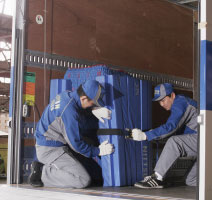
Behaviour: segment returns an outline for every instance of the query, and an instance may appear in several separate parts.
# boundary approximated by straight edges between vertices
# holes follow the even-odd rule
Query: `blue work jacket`
[[[35,134],[36,138],[36,143],[41,146],[45,146],[58,147],[68,145],[76,152],[81,154],[87,157],[93,157],[99,155],[99,148],[88,144],[83,140],[79,130],[80,130],[80,123],[83,116],[82,111],[84,110],[81,105],[80,99],[77,92],[73,92],[65,91],[55,97],[51,102],[45,109],[40,120],[37,125]]]
[[[146,135],[148,140],[150,141],[154,139],[161,139],[172,135],[177,133],[182,134],[190,134],[197,133],[197,115],[198,117],[197,110],[197,102],[187,97],[180,95],[176,95],[171,108],[171,113],[166,123],[156,128],[149,131],[145,132]]]

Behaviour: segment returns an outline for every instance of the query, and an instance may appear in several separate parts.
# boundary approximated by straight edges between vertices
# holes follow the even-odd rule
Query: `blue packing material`
[[[116,128],[120,129],[131,128],[142,128],[143,125],[141,125],[142,119],[146,123],[145,119],[146,113],[150,108],[143,108],[147,106],[147,97],[149,94],[145,93],[152,88],[144,88],[148,86],[148,82],[140,82],[140,80],[134,79],[132,77],[126,76],[109,75],[107,76],[102,76],[96,77],[97,82],[98,81],[105,87],[106,93],[104,100],[106,104],[106,107],[112,111],[112,120],[105,120],[104,118],[105,123],[99,122],[99,128],[107,129],[112,129]],[[125,139],[125,136],[109,135],[101,135],[103,136],[98,136],[100,143],[106,140],[113,144],[115,148],[115,152],[113,154],[101,157],[102,170],[104,182],[104,186],[118,186],[133,185],[136,181],[140,181],[147,172],[149,167],[148,163],[150,158],[147,149],[147,147],[149,151],[150,147],[149,142],[137,142],[130,139]],[[141,98],[146,101],[143,101],[144,105],[142,105],[142,113],[138,112],[141,110]]]
[[[146,176],[150,175],[150,153],[151,149],[149,148],[151,148],[149,142],[147,141],[143,141],[141,147],[141,152],[142,158],[141,156],[142,166],[142,178],[141,180]]]
[[[124,136],[114,135],[101,135],[103,136],[98,136],[99,140],[100,144],[101,143],[106,140],[114,145],[115,149],[115,151],[113,154],[104,156],[101,157],[102,174],[104,182],[103,185],[106,186],[123,186],[127,185],[126,180],[126,176],[125,171],[126,173],[125,156],[124,152],[125,150],[125,138]]]
[[[90,67],[84,68],[69,68],[66,72],[64,76],[64,79],[70,79],[78,77],[78,78],[83,77],[85,77],[86,80],[91,78],[95,78],[97,76],[109,75],[116,74],[120,74],[124,72],[121,72],[121,71],[108,68],[106,65],[100,64],[99,65],[95,65]]]
[[[126,176],[125,147],[125,137],[117,135],[102,135],[98,136],[100,144],[101,143],[106,140],[114,145],[115,151],[113,154],[101,157],[102,171],[104,182],[104,186],[122,186],[127,185],[126,180]],[[106,76],[102,76],[96,77],[97,82],[98,81],[105,87],[106,93],[103,100],[105,101],[106,107],[112,111],[111,120],[105,120],[105,123],[99,122],[99,128],[108,129],[123,129],[123,111],[127,107],[122,107],[124,95],[120,92],[123,90],[122,85],[123,82],[126,81],[126,77],[123,77],[114,75],[110,75]]]
[[[97,65],[86,68],[68,69],[65,74],[64,77],[64,79],[71,80],[73,85],[72,86],[72,91],[75,91],[78,87],[81,84],[87,80],[95,80],[96,77],[99,76],[116,74],[119,75],[123,75],[124,73],[124,72],[117,70],[108,68],[106,65],[100,65],[102,64],[98,65]]]
[[[127,185],[133,185],[136,181],[136,171],[135,164],[136,166],[135,158],[135,154],[134,141],[131,139],[125,139],[125,153],[124,151],[125,156],[125,160],[126,170],[125,175],[127,179],[126,181]]]
[[[133,78],[129,76],[127,78],[127,88],[128,96],[127,94],[128,108],[128,115],[129,123],[127,128],[134,129],[132,128],[136,128],[141,129],[141,114],[142,113],[138,112],[138,108],[139,110],[141,106],[141,102],[140,85],[140,80]]]
[[[55,98],[57,94],[62,93],[60,92],[68,90],[72,91],[72,84],[71,80],[59,79],[52,79],[50,85],[50,99],[49,103],[50,102]]]
[[[152,104],[152,86],[150,82],[148,81],[140,80],[140,84],[141,104],[141,108],[140,106],[141,112],[141,129],[143,130],[147,130],[152,128]],[[146,141],[142,141],[144,142],[141,142],[141,147],[142,172],[142,179],[146,176],[150,174],[151,174],[152,170],[151,165],[152,167],[152,162],[151,155],[152,151],[151,150],[151,146],[150,142]]]
[[[151,128],[151,84],[147,81],[141,81],[131,77],[119,71],[112,70],[103,65],[99,65],[94,67],[81,69],[68,69],[64,77],[67,81],[71,81],[71,86],[66,82],[64,87],[69,87],[68,89],[76,90],[80,84],[81,84],[86,80],[91,80],[95,79],[103,85],[106,91],[106,94],[103,99],[106,104],[106,107],[112,111],[111,120],[104,119],[105,123],[98,122],[97,126],[101,129],[113,129],[138,128],[143,130]],[[149,174],[150,158],[150,147],[149,142],[137,142],[130,139],[125,139],[125,136],[113,135],[102,135],[98,137],[100,143],[107,140],[114,145],[115,151],[113,154],[101,157],[101,161],[98,156],[96,158],[97,162],[102,166],[102,173],[104,181],[104,186],[118,186],[133,185],[136,181],[140,181],[145,176]],[[57,81],[52,88],[57,88],[57,93],[59,93],[61,81]],[[90,127],[89,123],[86,123],[84,127],[85,129]],[[56,95],[54,90],[52,95]],[[92,120],[90,124],[93,124]]]
[[[148,81],[140,80],[140,85],[141,103],[141,108],[140,106],[141,112],[141,128],[142,130],[146,130],[151,129],[152,125],[151,123],[152,121],[152,114],[151,116],[152,110],[152,92],[151,87],[152,89],[151,83]]]
[[[126,127],[130,129],[137,128],[141,129],[141,116],[140,112],[138,112],[139,107],[140,109],[140,97],[141,99],[140,92],[140,80],[128,76],[127,79],[127,88],[126,90],[128,94],[126,95],[128,104],[127,105],[128,112],[127,113],[128,123],[128,127]],[[127,141],[129,148],[130,154],[129,158],[130,158],[129,166],[131,170],[131,185],[133,185],[136,181],[140,179],[142,171],[140,170],[141,168],[141,163],[140,156],[141,154],[136,153],[141,151],[140,150],[140,143],[130,140],[131,141]],[[129,184],[130,186],[130,182],[129,180]]]
[[[107,94],[103,97],[103,101],[105,102],[106,107],[112,111],[111,116],[111,120],[108,120],[104,119],[105,123],[99,122],[99,128],[102,129],[108,128],[119,129],[123,129],[123,110],[127,108],[123,107],[122,106],[122,98],[124,98],[124,96],[121,92],[121,81],[123,77],[114,75],[110,75],[106,76],[102,76],[96,77],[96,80],[100,82],[103,86],[105,89],[105,93]]]
[[[134,96],[132,90],[129,89],[128,85],[130,77],[125,75],[120,78],[120,85],[121,87],[119,89],[123,95],[121,99],[122,115],[123,130],[125,130],[127,128],[131,128],[132,123],[133,123],[131,118],[129,117],[132,116],[136,111],[137,110],[132,110],[128,109],[132,106],[129,104],[134,103],[132,104],[139,103],[134,101],[137,99],[133,99],[132,103],[128,100],[130,95]],[[128,140],[124,140],[125,150],[126,151],[123,151],[125,155],[125,164],[126,168],[125,172],[126,173],[121,176],[126,176],[126,184],[129,185],[133,185],[136,181],[136,175],[135,148],[135,142],[132,140],[126,139]]]
[[[142,147],[141,149],[142,143],[143,142],[135,141],[136,149],[135,154],[136,152],[136,163],[135,161],[136,165],[136,181],[138,181],[142,180],[143,176],[142,164],[142,160],[141,158],[143,157],[142,152]]]

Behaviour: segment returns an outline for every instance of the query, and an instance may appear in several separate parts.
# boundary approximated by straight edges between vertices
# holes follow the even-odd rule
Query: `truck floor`
[[[192,200],[196,199],[196,188],[194,187],[183,186],[171,187],[163,189],[150,189],[146,190],[133,187],[91,187],[84,189],[66,189],[42,187],[40,188],[34,188],[27,184],[19,184],[7,185],[5,180],[5,182],[1,180],[0,183],[0,199],[3,200],[29,200],[27,199],[34,200],[60,200],[71,199],[73,196],[75,200],[82,199],[125,199],[158,200],[181,200],[179,199],[186,200]]]

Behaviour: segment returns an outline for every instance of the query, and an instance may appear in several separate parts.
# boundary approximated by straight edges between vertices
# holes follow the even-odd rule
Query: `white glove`
[[[106,140],[100,144],[99,147],[100,151],[99,155],[101,156],[108,155],[114,152],[114,148],[112,144],[108,143],[108,141]]]
[[[105,121],[101,118],[110,119],[111,117],[111,110],[110,110],[105,107],[94,107],[92,110],[93,115],[95,115],[103,124],[104,122]]]
[[[140,141],[146,140],[147,138],[145,133],[139,129],[136,128],[132,130],[132,134],[133,140]]]

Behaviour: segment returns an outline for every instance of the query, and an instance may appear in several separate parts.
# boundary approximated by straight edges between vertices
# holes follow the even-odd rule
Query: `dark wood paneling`
[[[91,0],[47,0],[46,33],[46,52],[51,53],[78,58],[98,61],[101,63],[110,64],[138,69],[188,78],[193,78],[193,11],[170,3],[163,0],[109,0],[105,1]],[[28,14],[26,40],[26,48],[33,50],[44,51],[44,24],[38,25],[35,20],[36,15],[40,14],[44,16],[44,0],[29,0],[27,8]],[[36,72],[36,103],[41,114],[45,106],[43,102],[43,96],[44,92],[49,95],[49,80],[52,78],[62,78],[64,73],[59,71],[53,72],[47,71],[47,91],[43,91],[44,83],[44,74],[42,69],[28,67],[27,70]]]
[[[47,9],[46,16],[46,27],[45,29],[44,27],[45,23],[41,24],[37,24],[36,21],[36,16],[38,15],[42,15],[44,20],[45,20],[44,13],[45,7],[45,1],[42,0],[28,0],[27,3],[27,12],[26,31],[26,49],[37,50],[43,52],[45,48],[47,52],[52,53],[52,43],[53,45],[52,36],[53,33],[52,28],[53,12],[52,8],[53,0],[50,0],[46,1],[47,2],[47,6],[46,11]],[[46,29],[46,47],[44,47],[44,30]]]
[[[170,3],[163,0],[153,0],[149,1],[143,0],[110,0],[104,1],[90,0],[49,0],[47,4],[47,52],[62,55],[91,60],[95,60],[101,63],[111,64],[145,70],[188,78],[193,78],[193,11]],[[28,0],[28,6],[29,12],[27,49],[43,51],[43,34],[44,29],[43,25],[36,24],[35,19],[36,14],[43,14],[44,4],[43,0]]]
[[[144,0],[133,1],[127,0],[118,0],[114,1],[111,0],[107,1],[99,1],[97,9],[97,44],[99,51],[97,55],[98,60],[108,63],[125,66],[129,66],[138,69],[143,69],[148,71],[162,73],[190,78],[192,78],[193,58],[193,14],[190,10],[177,6],[165,1],[155,0],[148,1]]]
[[[96,36],[98,28],[96,26],[96,1],[82,0],[73,1],[73,0],[69,1],[65,1],[55,0],[53,8],[54,12],[53,19],[53,52],[57,54],[78,58],[82,58],[90,60],[96,60],[96,51],[95,46],[96,40]]]

